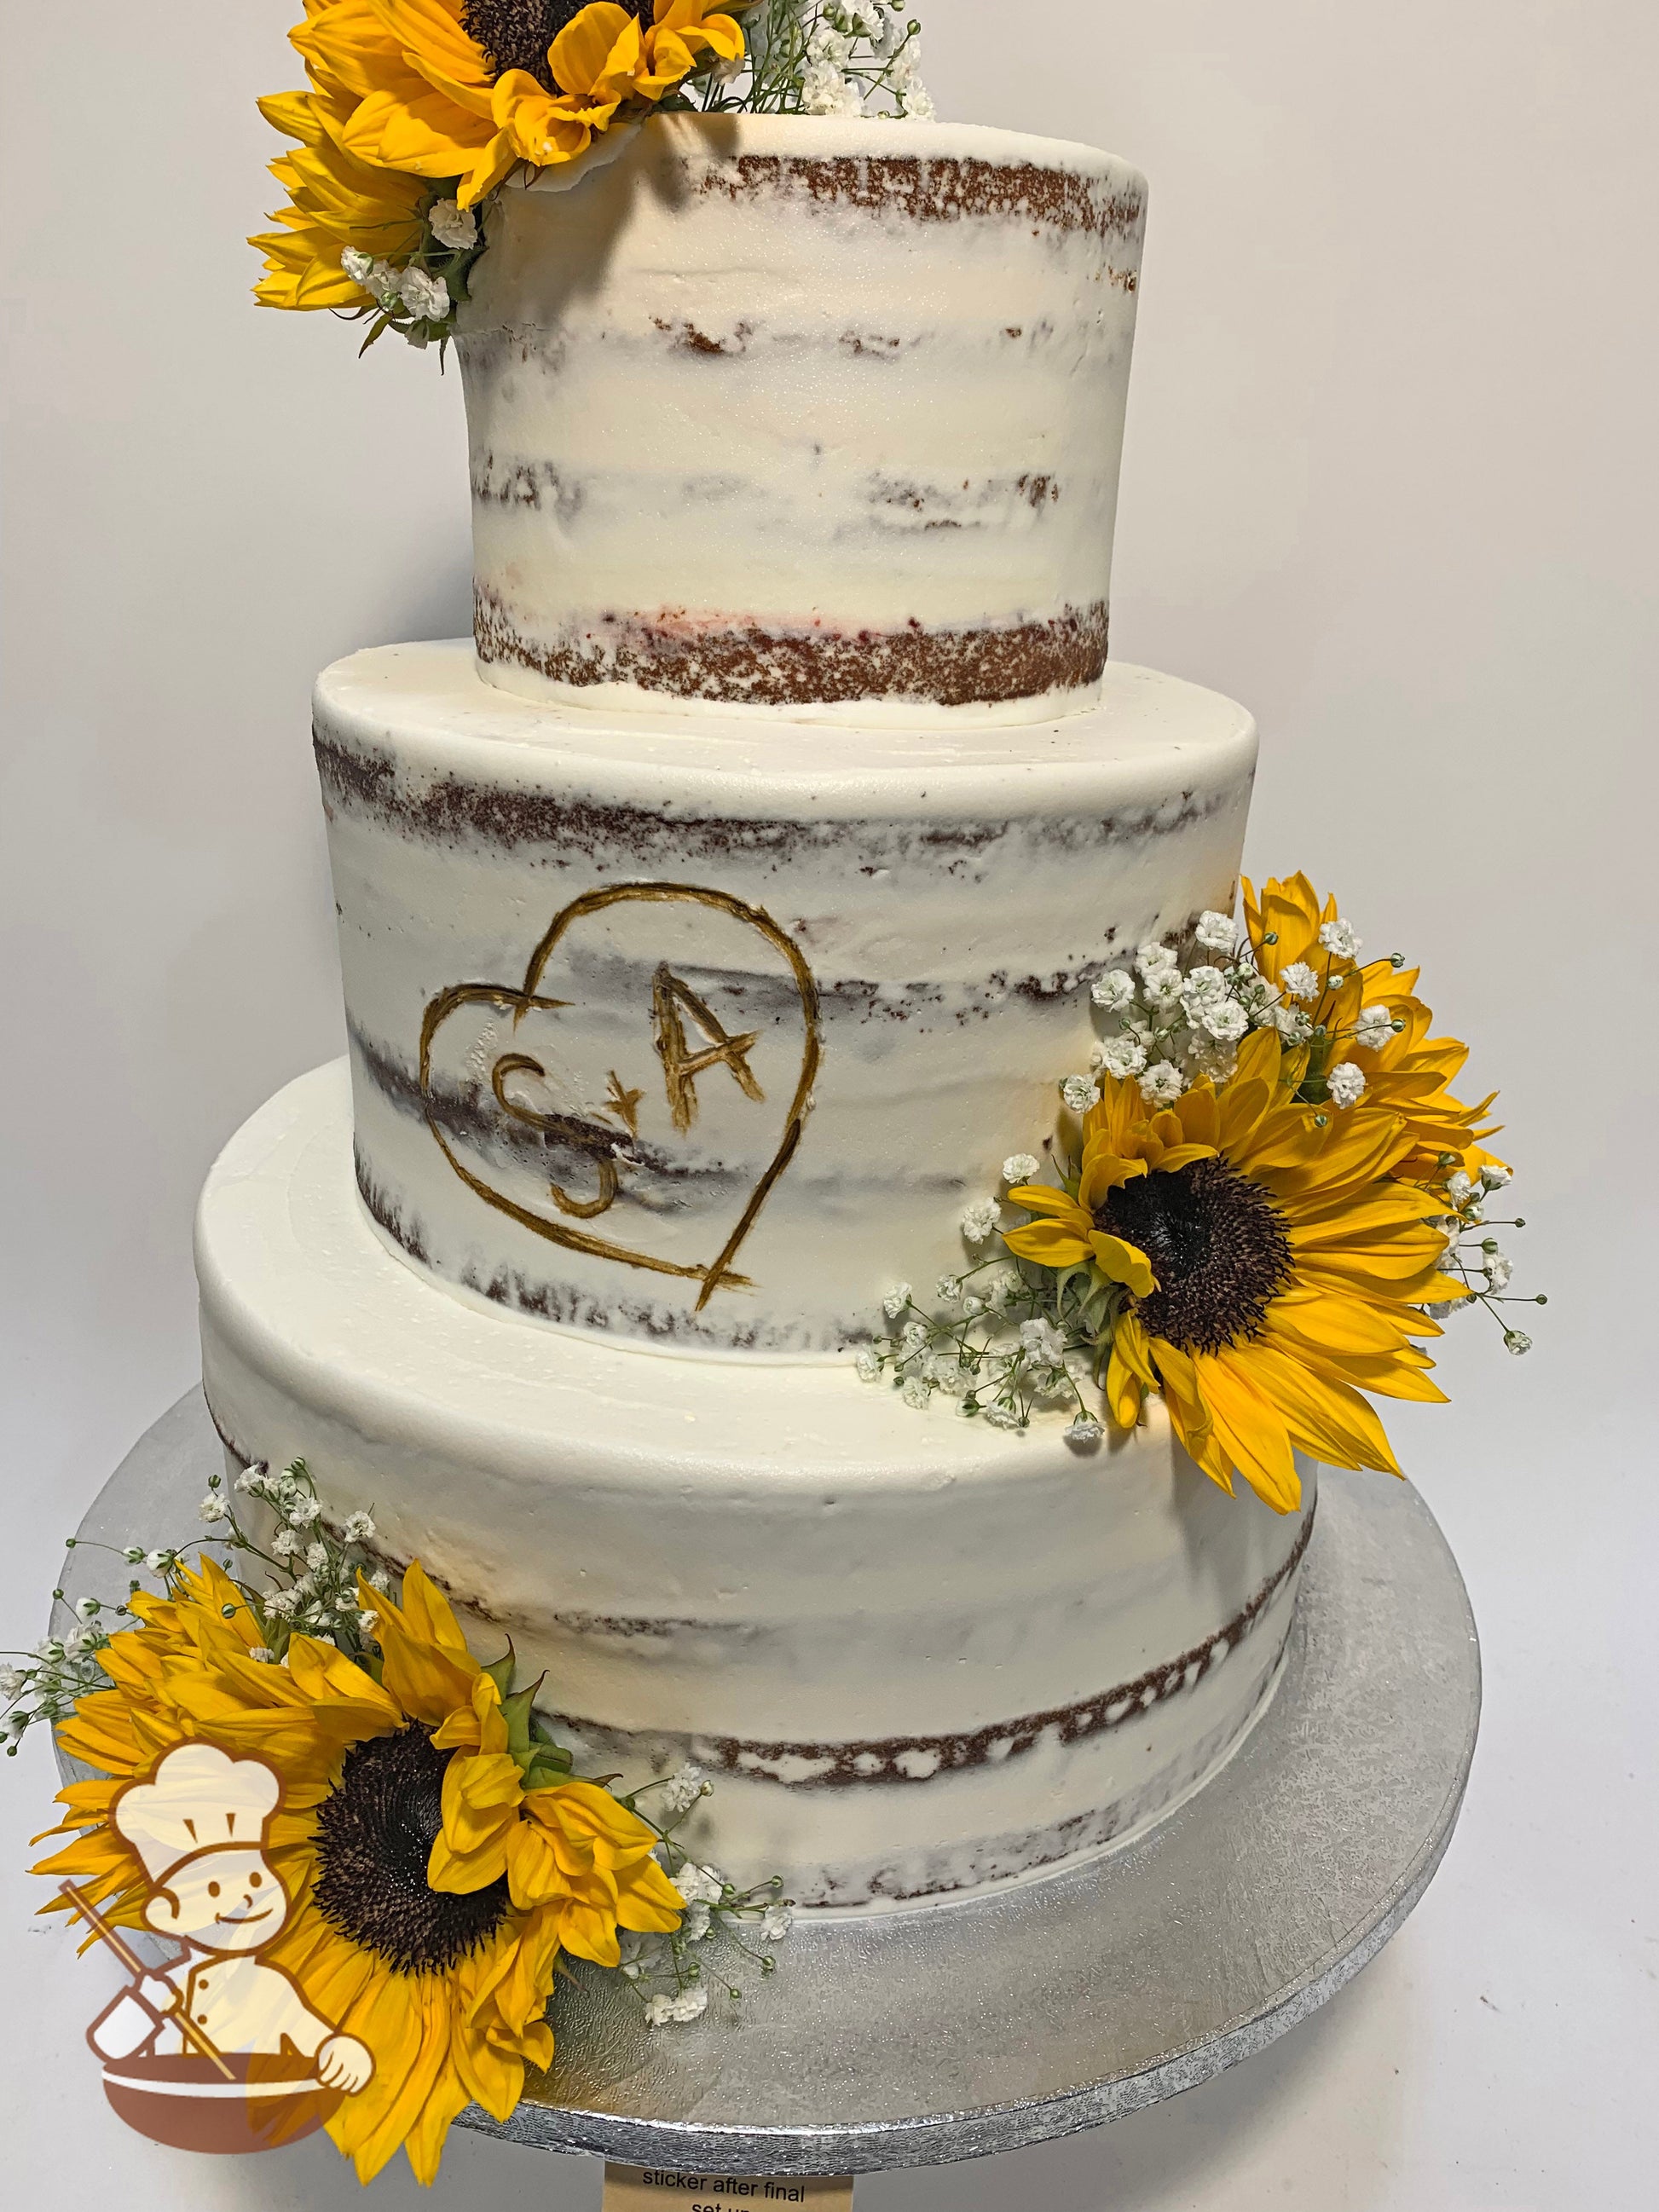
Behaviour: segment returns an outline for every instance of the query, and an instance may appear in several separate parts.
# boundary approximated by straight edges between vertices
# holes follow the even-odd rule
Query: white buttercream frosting
[[[459,1601],[481,1655],[512,1638],[524,1679],[548,1670],[542,1699],[591,1768],[624,1769],[631,1784],[693,1756],[716,1778],[698,1846],[743,1880],[778,1873],[804,1901],[850,1905],[941,1893],[1042,1869],[1142,1826],[1214,1770],[1270,1688],[1289,1620],[1305,1516],[1279,1519],[1248,1493],[1229,1499],[1190,1465],[1156,1407],[1146,1428],[1087,1450],[1066,1443],[1059,1419],[1011,1436],[938,1410],[919,1415],[839,1365],[680,1361],[538,1327],[447,1297],[397,1261],[369,1231],[352,1188],[349,1084],[339,1063],[289,1085],[235,1136],[210,1176],[197,1224],[206,1392],[220,1430],[238,1459],[307,1457],[333,1512],[369,1508],[391,1558],[418,1557]]]

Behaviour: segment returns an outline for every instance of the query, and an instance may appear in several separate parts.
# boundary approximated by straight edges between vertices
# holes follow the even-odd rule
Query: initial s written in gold
[[[653,994],[653,1024],[655,1048],[663,1063],[667,1102],[674,1127],[683,1133],[690,1130],[698,1114],[696,1078],[717,1066],[724,1066],[745,1097],[758,1103],[764,1096],[746,1057],[758,1042],[759,1032],[730,1035],[709,1006],[663,963],[656,969]],[[709,1042],[699,1049],[690,1049],[684,1024],[688,1014]]]

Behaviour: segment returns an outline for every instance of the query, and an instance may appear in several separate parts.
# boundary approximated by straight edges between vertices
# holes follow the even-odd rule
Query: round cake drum
[[[462,2123],[528,2144],[681,2171],[845,2173],[961,2160],[1057,2136],[1128,2113],[1210,2078],[1302,2020],[1362,1968],[1399,1928],[1431,1879],[1455,1823],[1475,1740],[1480,1694],[1477,1638],[1458,1570],[1430,1512],[1410,1486],[1380,1475],[1336,1475],[1322,1488],[1281,1685],[1261,1718],[1218,1776],[1141,1840],[1065,1872],[975,1899],[871,1917],[802,1915],[769,1982],[748,1973],[746,1995],[690,2027],[648,2031],[627,1990],[584,1968],[555,1998],[558,2059],[501,2127],[472,2107]],[[222,1455],[196,1392],[149,1431],[100,1495],[79,1533],[119,1544],[144,1531],[183,1528]],[[94,1553],[71,1553],[65,1590],[95,1581]]]

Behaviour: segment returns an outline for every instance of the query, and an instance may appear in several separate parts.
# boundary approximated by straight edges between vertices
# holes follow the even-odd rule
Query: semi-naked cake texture
[[[315,705],[352,1054],[358,1184],[379,1228],[414,1266],[507,1310],[688,1350],[824,1355],[867,1336],[892,1273],[927,1284],[963,1265],[962,1210],[999,1186],[1000,1161],[1050,1125],[1057,1075],[1086,1066],[1094,1037],[1089,988],[1110,962],[1232,897],[1256,746],[1253,721],[1233,702],[1172,678],[1114,664],[1097,706],[1056,722],[938,732],[839,730],[814,744],[791,722],[590,714],[532,706],[479,683],[464,645],[420,645],[360,653],[323,675]]]
[[[502,195],[462,325],[475,494],[477,643],[381,648],[337,664],[319,682],[315,731],[340,927],[350,1060],[290,1085],[233,1140],[208,1183],[198,1221],[205,1390],[233,1459],[308,1460],[333,1510],[370,1509],[393,1564],[418,1556],[461,1607],[481,1651],[511,1635],[521,1673],[586,1768],[642,1779],[694,1758],[715,1778],[692,1841],[741,1881],[776,1875],[807,1905],[884,1908],[1036,1874],[1133,1833],[1201,1784],[1240,1739],[1277,1678],[1312,1509],[1283,1518],[1199,1474],[1163,1419],[1088,1444],[1047,1414],[1018,1434],[859,1382],[849,1358],[896,1277],[929,1289],[972,1260],[960,1218],[1052,1125],[1057,1080],[1090,1064],[1092,984],[1107,967],[1233,900],[1256,738],[1243,708],[1175,679],[1104,661],[1108,579],[1144,189],[1110,156],[999,132],[800,118],[674,116],[652,120],[580,175]]]
[[[364,1218],[351,1180],[349,1088],[338,1063],[292,1084],[239,1133],[211,1174],[198,1219],[205,1393],[233,1462],[306,1455],[334,1510],[371,1509],[389,1559],[420,1559],[459,1601],[476,1650],[490,1656],[511,1637],[522,1680],[546,1672],[545,1711],[586,1768],[641,1779],[696,1759],[716,1783],[693,1840],[740,1881],[781,1874],[788,1895],[811,1905],[870,1906],[938,1898],[1046,1869],[1144,1827],[1206,1778],[1245,1729],[1275,1679],[1312,1512],[1313,1469],[1304,1468],[1305,1511],[1280,1519],[1248,1492],[1230,1499],[1185,1459],[1156,1405],[1146,1427],[1088,1450],[1066,1443],[1058,1419],[1011,1435],[939,1408],[921,1415],[838,1366],[682,1359],[506,1316],[444,1294],[390,1254]]]
[[[558,169],[501,195],[459,326],[470,427],[478,661],[489,682],[532,696],[656,699],[881,719],[1060,712],[1091,698],[1105,659],[1112,540],[1144,219],[1144,179],[1111,155],[996,130],[874,120],[676,114],[653,118],[575,181]]]

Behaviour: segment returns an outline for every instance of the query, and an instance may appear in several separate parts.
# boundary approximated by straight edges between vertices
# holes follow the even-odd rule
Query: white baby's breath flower
[[[975,1202],[964,1210],[960,1220],[961,1232],[971,1243],[983,1243],[999,1226],[1000,1217],[1000,1202],[994,1198]]]
[[[1512,1264],[1507,1256],[1498,1251],[1485,1255],[1484,1267],[1488,1290],[1493,1292],[1501,1292],[1508,1287],[1512,1275]]]
[[[353,278],[368,290],[383,309],[394,309],[398,303],[400,282],[404,272],[393,268],[388,262],[378,258],[370,262],[361,276]]]
[[[1522,1356],[1532,1349],[1532,1340],[1529,1335],[1517,1329],[1507,1329],[1504,1334],[1504,1341],[1506,1348],[1512,1355]]]
[[[1467,1204],[1474,1194],[1476,1188],[1474,1181],[1466,1171],[1460,1168],[1453,1172],[1447,1181],[1447,1190],[1454,1204],[1461,1207]]]
[[[1280,1005],[1267,1010],[1264,1024],[1276,1029],[1285,1043],[1295,1046],[1306,1042],[1312,1033],[1313,1024],[1311,1018],[1304,1010],[1288,1005]]]
[[[264,1611],[281,1619],[291,1619],[298,1611],[301,1600],[301,1593],[295,1589],[276,1589],[268,1594],[263,1601]]]
[[[1026,1152],[1013,1154],[1006,1158],[1002,1165],[1002,1176],[1006,1184],[1012,1187],[1030,1183],[1040,1171],[1041,1164],[1037,1157]]]
[[[683,1990],[670,2002],[669,2019],[676,2023],[683,2024],[698,2019],[707,2008],[708,2000],[707,1988],[699,1982]]]
[[[369,1609],[361,1609],[356,1613],[356,1618],[357,1629],[361,1634],[367,1638],[374,1638],[377,1637],[379,1622],[377,1613]]]
[[[1091,1444],[1099,1441],[1103,1433],[1102,1425],[1095,1419],[1085,1414],[1079,1414],[1064,1432],[1066,1441],[1077,1444]]]
[[[681,1765],[663,1784],[661,1801],[668,1813],[677,1815],[688,1811],[705,1793],[705,1775],[702,1768],[691,1761]]]
[[[1353,960],[1360,948],[1361,942],[1346,920],[1340,919],[1322,923],[1318,933],[1319,943],[1337,959]]]
[[[1490,1163],[1482,1166],[1480,1171],[1480,1180],[1486,1190],[1494,1192],[1507,1186],[1512,1181],[1512,1171],[1498,1163]]]
[[[973,1292],[964,1292],[962,1303],[963,1313],[966,1318],[976,1318],[986,1310],[987,1302],[983,1297]]]
[[[442,245],[455,251],[469,247],[477,242],[478,229],[477,213],[471,209],[462,210],[454,198],[438,200],[428,213],[428,222],[434,234]]]
[[[264,1462],[257,1462],[245,1468],[235,1480],[238,1491],[258,1495],[263,1491],[267,1470]]]
[[[1211,964],[1200,964],[1189,969],[1182,980],[1180,995],[1183,1007],[1192,1015],[1206,1005],[1224,998],[1228,994],[1227,979],[1223,971]]]
[[[1206,950],[1230,952],[1235,948],[1237,933],[1231,916],[1216,910],[1206,910],[1200,915],[1194,932],[1197,945]]]
[[[169,1570],[178,1556],[171,1550],[161,1549],[149,1551],[144,1556],[144,1565],[151,1573],[163,1573]]]
[[[672,2018],[672,2001],[665,1993],[657,1993],[647,1999],[645,2006],[645,2017],[647,2026],[655,2028],[667,2025]]]
[[[1149,1067],[1139,1077],[1139,1086],[1143,1098],[1147,1103],[1159,1106],[1173,1104],[1182,1095],[1187,1086],[1182,1070],[1169,1060],[1164,1060]]]
[[[899,1341],[902,1351],[908,1354],[917,1351],[927,1342],[928,1333],[927,1324],[919,1319],[906,1323],[902,1330]]]
[[[1352,1060],[1343,1060],[1330,1069],[1327,1078],[1328,1089],[1334,1103],[1340,1109],[1350,1108],[1358,1102],[1366,1088],[1366,1079],[1364,1071]]]
[[[299,1490],[298,1486],[291,1486],[291,1494],[285,1495],[283,1505],[283,1516],[293,1526],[301,1528],[307,1528],[319,1518],[321,1510],[320,1504],[314,1495]]]
[[[374,268],[373,257],[356,248],[347,247],[343,250],[340,258],[343,272],[351,282],[365,286]]]
[[[1243,1006],[1236,999],[1220,998],[1205,1006],[1200,1013],[1198,1024],[1207,1036],[1219,1043],[1234,1043],[1243,1037],[1249,1026],[1249,1017]]]
[[[1098,1102],[1100,1096],[1099,1085],[1085,1075],[1073,1075],[1065,1079],[1060,1086],[1062,1101],[1068,1110],[1075,1114],[1085,1114]]]
[[[689,1862],[672,1878],[672,1885],[687,1905],[701,1902],[713,1904],[720,1902],[724,1888],[724,1878],[715,1868]]]
[[[809,61],[801,76],[801,111],[812,116],[856,115],[864,112],[861,88],[857,81],[845,76],[836,63],[826,56]]]
[[[366,1578],[373,1588],[384,1594],[389,1594],[392,1587],[392,1577],[387,1568],[377,1566],[370,1571]]]
[[[344,1523],[342,1531],[343,1540],[348,1543],[362,1543],[371,1540],[376,1533],[375,1525],[371,1516],[366,1511],[357,1511],[349,1516]]]
[[[1113,968],[1097,978],[1091,987],[1091,999],[1095,1004],[1109,1013],[1119,1013],[1130,1001],[1135,994],[1133,977],[1125,970]]]
[[[1371,1050],[1379,1050],[1388,1043],[1393,1033],[1393,1014],[1387,1006],[1374,1005],[1363,1007],[1354,1022],[1354,1041],[1358,1047]]]
[[[145,1563],[147,1556],[144,1547],[138,1546],[128,1546],[122,1550],[121,1556],[128,1565],[139,1565]]]
[[[314,1541],[307,1546],[305,1556],[307,1569],[314,1575],[321,1572],[328,1564],[329,1555],[325,1547],[319,1541]]]
[[[410,266],[402,272],[399,285],[402,301],[410,313],[419,319],[434,322],[444,320],[451,313],[452,301],[444,280]]]
[[[883,1370],[879,1357],[871,1347],[866,1346],[860,1349],[855,1357],[855,1368],[861,1380],[872,1383],[879,1380]]]
[[[275,1655],[270,1648],[263,1645],[257,1645],[248,1650],[247,1657],[255,1663],[266,1664],[273,1663]]]
[[[1148,981],[1155,975],[1163,975],[1178,968],[1178,957],[1174,947],[1163,942],[1149,941],[1138,947],[1133,964],[1144,981]]]
[[[1019,1331],[1020,1340],[1030,1358],[1046,1365],[1057,1365],[1063,1360],[1066,1348],[1065,1335],[1048,1318],[1038,1316],[1022,1322]]]
[[[284,1527],[277,1529],[270,1540],[270,1549],[276,1557],[285,1559],[290,1557],[300,1549],[303,1540],[300,1533],[291,1528]]]
[[[759,1923],[758,1934],[763,1942],[773,1944],[786,1939],[793,1929],[794,1917],[792,1908],[787,1904],[776,1903],[767,1905]]]
[[[887,1291],[882,1302],[884,1312],[890,1320],[896,1320],[907,1307],[911,1298],[911,1285],[908,1283],[899,1283]]]
[[[33,1647],[32,1656],[36,1659],[48,1665],[58,1663],[64,1656],[64,1645],[62,1639],[49,1637],[43,1639]]]
[[[1123,1080],[1138,1074],[1146,1066],[1147,1055],[1145,1046],[1133,1036],[1125,1035],[1107,1041],[1102,1048],[1102,1065],[1115,1079]]]
[[[1219,1041],[1199,1032],[1192,1040],[1191,1056],[1197,1073],[1218,1084],[1226,1080],[1236,1072],[1237,1054],[1237,1045],[1230,1041]]]
[[[712,1924],[711,1910],[708,1903],[697,1902],[687,1907],[682,1919],[678,1933],[684,1941],[694,1943],[703,1941],[708,1936]]]
[[[0,1698],[10,1703],[27,1686],[27,1677],[22,1671],[7,1663],[0,1668]]]
[[[229,1510],[224,1499],[216,1492],[209,1492],[201,1499],[198,1510],[199,1520],[207,1523],[216,1523],[228,1517]]]
[[[1022,1426],[1021,1418],[1016,1409],[999,1402],[992,1402],[983,1405],[980,1409],[983,1418],[989,1425],[999,1429],[1015,1430]]]
[[[820,18],[807,37],[805,50],[810,59],[835,66],[838,69],[851,58],[853,39],[828,21]]]
[[[1290,963],[1280,971],[1279,981],[1282,990],[1293,998],[1302,1000],[1311,1000],[1318,996],[1321,990],[1321,981],[1316,971],[1305,962]]]
[[[947,1273],[937,1279],[935,1288],[937,1298],[947,1304],[954,1304],[961,1297],[963,1286],[962,1277]]]
[[[909,1408],[919,1411],[926,1408],[930,1402],[933,1387],[925,1376],[914,1374],[906,1377],[902,1385],[900,1393],[902,1402]]]
[[[75,1600],[73,1609],[77,1617],[83,1622],[94,1621],[103,1609],[100,1601],[94,1597],[87,1596]]]

